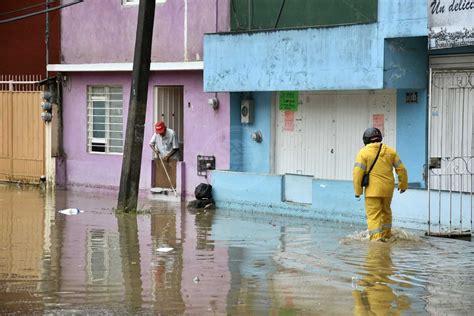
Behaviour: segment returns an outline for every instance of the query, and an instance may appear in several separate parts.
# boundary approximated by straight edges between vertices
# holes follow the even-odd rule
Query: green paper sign
[[[298,91],[280,91],[279,94],[279,109],[282,111],[292,111],[296,112],[298,109]]]

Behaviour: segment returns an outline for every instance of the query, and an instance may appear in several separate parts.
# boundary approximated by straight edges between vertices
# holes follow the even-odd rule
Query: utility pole
[[[137,206],[142,153],[144,133],[144,128],[147,100],[151,55],[151,49],[155,9],[155,0],[140,0],[139,7],[137,29],[132,77],[129,108],[123,156],[117,211],[122,211],[126,212],[135,211]]]

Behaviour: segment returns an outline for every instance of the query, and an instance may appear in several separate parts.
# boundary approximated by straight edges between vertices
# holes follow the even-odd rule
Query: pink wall
[[[151,166],[152,154],[147,144],[153,133],[153,87],[160,85],[179,85],[184,87],[184,139],[185,189],[188,195],[193,195],[195,186],[201,182],[205,182],[205,178],[197,176],[197,155],[216,155],[216,169],[229,169],[230,139],[230,127],[229,94],[217,94],[221,105],[217,111],[208,106],[208,99],[215,94],[203,93],[202,71],[196,71],[188,72],[155,72],[150,75],[149,89],[141,172],[140,189],[147,189],[151,188]],[[64,134],[64,148],[66,156],[66,174],[68,186],[75,186],[101,188],[118,188],[121,173],[122,155],[113,155],[87,152],[87,85],[121,85],[123,89],[124,117],[124,131],[126,127],[126,117],[130,94],[130,82],[131,73],[70,73],[68,77],[68,81],[64,89],[63,106]]]
[[[133,62],[138,6],[121,6],[121,0],[87,0],[82,3],[63,9],[61,15],[61,63],[71,64]],[[230,30],[229,5],[229,0],[169,0],[164,4],[156,8],[152,52],[152,62],[188,61],[203,60],[203,34],[219,31],[226,31]],[[187,25],[186,34],[188,39],[185,43],[185,20]],[[185,19],[185,8],[187,12],[187,19]],[[219,11],[217,20],[216,7]]]

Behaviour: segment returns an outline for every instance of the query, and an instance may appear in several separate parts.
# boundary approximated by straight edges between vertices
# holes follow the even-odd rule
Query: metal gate
[[[467,71],[447,70],[437,70],[431,72],[429,130],[429,140],[428,151],[429,157],[428,180],[428,235],[448,237],[457,237],[470,236],[472,231],[473,196],[474,146],[474,70]]]
[[[44,151],[44,125],[40,117],[41,111],[40,103],[41,99],[40,87],[36,84],[40,78],[33,76],[0,76],[0,181],[18,182],[27,183],[38,183],[41,176],[45,174]]]

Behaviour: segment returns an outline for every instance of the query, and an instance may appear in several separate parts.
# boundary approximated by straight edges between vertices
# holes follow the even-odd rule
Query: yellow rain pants
[[[390,207],[391,203],[392,197],[365,197],[365,206],[367,219],[367,223],[369,235],[369,240],[378,240],[382,238],[387,239],[391,237],[392,212]]]
[[[403,191],[407,189],[408,185],[408,177],[406,169],[395,150],[389,146],[379,143],[370,143],[360,150],[357,156],[353,171],[353,183],[355,196],[365,195],[365,203],[367,222],[370,238],[370,240],[378,240],[382,238],[389,238],[391,233],[392,213],[390,206],[395,186],[394,169],[398,177],[398,189]],[[369,185],[364,189],[361,185],[362,176],[369,171],[376,158],[380,146],[382,146],[379,156],[369,176]]]

